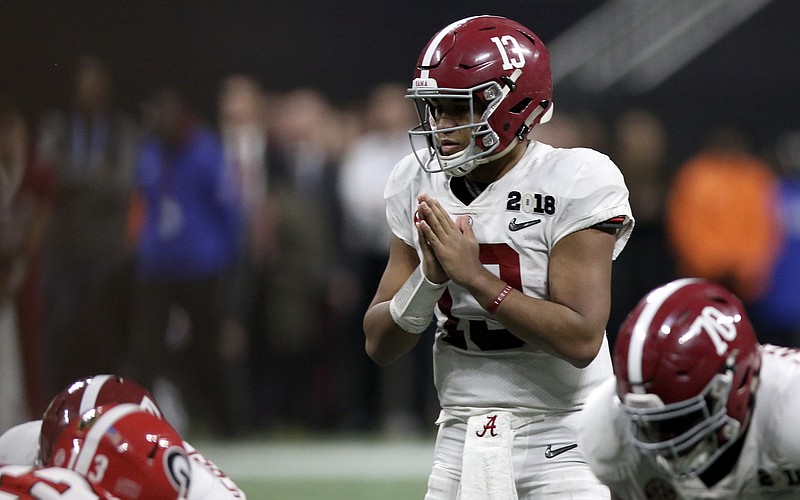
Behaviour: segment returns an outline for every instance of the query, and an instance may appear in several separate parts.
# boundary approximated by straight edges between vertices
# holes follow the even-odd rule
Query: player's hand
[[[423,194],[418,197],[419,204],[418,208],[420,219],[417,225],[421,238],[433,252],[434,256],[447,277],[459,284],[464,285],[471,278],[475,277],[483,268],[479,259],[479,246],[471,227],[470,217],[461,215],[455,222],[439,203],[433,198]],[[428,276],[431,281],[435,281],[432,277]],[[426,250],[423,247],[423,256]]]
[[[422,262],[422,271],[428,280],[434,283],[444,283],[450,279],[442,267],[422,228],[423,216],[418,207],[419,222],[416,223],[420,245],[423,257]]]

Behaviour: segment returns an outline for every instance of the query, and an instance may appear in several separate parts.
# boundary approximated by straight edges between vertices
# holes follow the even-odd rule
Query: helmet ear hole
[[[739,386],[735,388],[737,391],[742,389],[747,383],[750,377],[750,372],[751,370],[749,366],[741,378]]]
[[[517,114],[521,113],[529,106],[533,99],[526,97],[518,102],[517,104],[510,108],[509,112],[512,113]]]

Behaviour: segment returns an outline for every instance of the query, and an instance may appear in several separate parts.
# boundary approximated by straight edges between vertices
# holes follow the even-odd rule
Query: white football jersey
[[[0,437],[0,463],[4,464],[23,465],[39,465],[37,461],[39,453],[39,437],[41,429],[41,420],[35,420],[16,425],[6,430]]]
[[[192,468],[192,476],[189,492],[187,496],[187,500],[246,500],[246,495],[225,473],[188,443],[184,440],[183,445],[189,457]],[[10,428],[0,438],[0,463],[19,465],[39,465],[35,463],[39,453],[39,437],[42,421],[35,420]]]
[[[427,193],[436,198],[453,219],[461,215],[469,215],[480,247],[480,258],[485,267],[515,288],[532,297],[548,300],[548,263],[551,250],[565,236],[618,216],[625,216],[625,225],[618,231],[614,257],[624,248],[633,226],[627,189],[620,171],[608,157],[590,149],[559,149],[533,141],[519,162],[501,178],[491,184],[467,206],[450,189],[451,177],[443,173],[428,174],[422,170],[413,153],[397,164],[385,189],[388,222],[394,234],[421,253],[414,221],[418,194]],[[566,361],[529,346],[506,330],[464,289],[451,282],[435,309],[438,325],[434,347],[435,381],[442,409],[454,417],[465,418],[482,413],[488,408],[505,408],[518,414],[572,411],[579,408],[589,390],[612,373],[607,341],[595,360],[586,369],[578,369]]]
[[[800,385],[800,351],[793,349],[762,345],[763,360],[753,416],[739,456],[730,458],[723,455],[716,461],[735,460],[728,474],[720,477],[728,467],[720,467],[720,472],[712,465],[702,475],[706,482],[697,477],[681,481],[660,468],[652,457],[643,453],[633,445],[630,430],[630,421],[619,404],[614,377],[609,378],[592,392],[579,416],[578,444],[596,476],[610,487],[616,499],[719,499],[800,498],[800,434],[794,424],[800,412],[800,399],[796,390]]]
[[[233,480],[214,464],[185,441],[183,445],[189,455],[192,466],[192,476],[187,500],[246,500],[246,496]]]
[[[17,500],[55,500],[59,499],[78,500],[111,500],[116,498],[104,488],[98,485],[90,483],[84,476],[70,469],[55,467],[37,467],[26,465],[0,465],[0,499]]]

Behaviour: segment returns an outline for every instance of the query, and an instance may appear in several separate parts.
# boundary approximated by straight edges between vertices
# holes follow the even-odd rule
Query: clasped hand
[[[426,194],[420,194],[418,198],[418,220],[416,224],[423,256],[423,272],[428,279],[435,283],[442,283],[449,279],[464,287],[469,280],[476,277],[483,268],[479,258],[479,245],[472,229],[470,216],[464,215],[458,216],[454,221],[437,200]]]

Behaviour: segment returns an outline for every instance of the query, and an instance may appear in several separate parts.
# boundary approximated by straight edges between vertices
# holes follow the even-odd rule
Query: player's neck
[[[489,184],[499,179],[514,167],[519,160],[525,153],[530,142],[526,140],[515,145],[509,153],[498,159],[479,166],[466,175],[473,181],[483,184]]]

